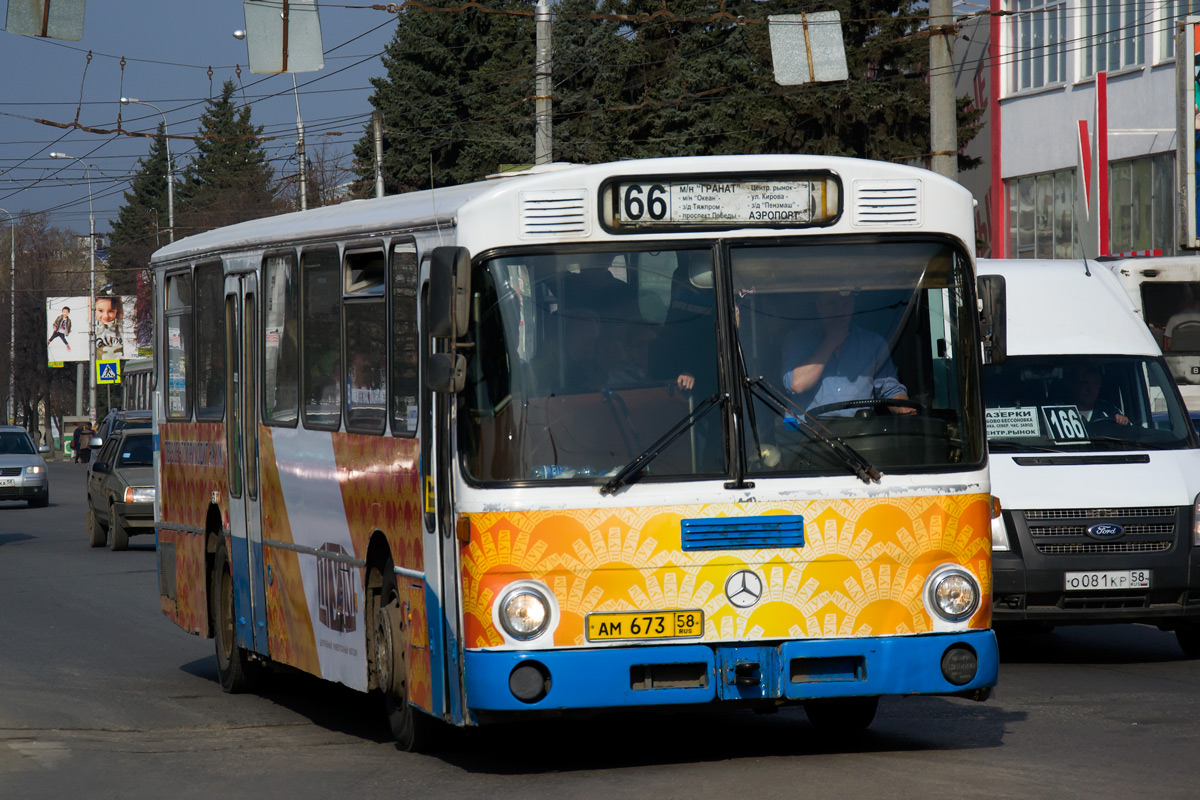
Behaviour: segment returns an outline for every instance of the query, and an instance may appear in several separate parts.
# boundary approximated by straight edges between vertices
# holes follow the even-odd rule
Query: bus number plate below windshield
[[[698,610],[618,613],[594,613],[587,616],[587,640],[592,641],[643,639],[654,639],[699,637],[703,635],[703,610]]]
[[[837,205],[827,179],[715,180],[625,182],[616,184],[612,222],[616,228],[659,229],[706,227],[784,227],[818,225],[836,216]]]

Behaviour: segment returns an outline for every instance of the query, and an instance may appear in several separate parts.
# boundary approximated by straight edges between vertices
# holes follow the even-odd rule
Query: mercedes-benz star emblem
[[[763,590],[762,579],[752,570],[740,570],[729,576],[724,587],[725,593],[730,603],[739,608],[747,608],[756,604],[762,596]]]

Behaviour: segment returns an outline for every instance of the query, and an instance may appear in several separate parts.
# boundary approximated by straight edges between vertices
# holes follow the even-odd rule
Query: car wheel
[[[49,502],[49,491],[47,487],[44,493],[37,497],[28,501],[28,506],[31,508],[39,508],[48,506]]]
[[[90,544],[92,548],[103,547],[107,544],[107,532],[96,516],[93,508],[89,505],[87,513],[87,523],[90,534]]]
[[[123,551],[128,549],[128,532],[124,522],[110,505],[110,546],[112,551]]]
[[[261,675],[260,663],[250,661],[245,650],[237,645],[235,633],[235,603],[231,564],[223,539],[218,545],[214,560],[209,589],[210,616],[213,629],[219,680],[226,693],[240,693],[251,691]]]

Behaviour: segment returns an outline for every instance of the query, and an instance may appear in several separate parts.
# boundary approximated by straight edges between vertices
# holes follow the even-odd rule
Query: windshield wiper
[[[746,386],[754,396],[761,400],[782,418],[787,418],[791,414],[800,430],[804,431],[812,439],[823,443],[858,477],[865,483],[879,482],[882,476],[878,469],[856,450],[838,437],[832,434],[819,423],[806,417],[803,411],[771,387],[762,378],[746,379]]]
[[[602,495],[613,494],[623,486],[633,482],[646,467],[669,446],[692,427],[709,411],[727,399],[728,395],[718,392],[708,397],[688,413],[662,436],[629,462],[607,481],[600,489]]]
[[[1160,450],[1172,449],[1172,447],[1163,443],[1140,442],[1135,440],[1105,436],[1089,436],[1087,441],[1109,444],[1115,444],[1124,445],[1126,449],[1139,450],[1137,449]]]

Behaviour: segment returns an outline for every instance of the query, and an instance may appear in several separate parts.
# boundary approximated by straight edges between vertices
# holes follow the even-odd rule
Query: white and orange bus
[[[765,709],[802,702],[813,724],[846,731],[870,725],[880,697],[915,693],[985,698],[998,673],[991,619],[990,499],[979,379],[981,352],[974,280],[972,203],[968,191],[925,170],[874,162],[813,156],[719,156],[540,168],[490,181],[345,204],[240,224],[180,240],[156,253],[159,477],[158,549],[162,611],[186,631],[215,639],[220,680],[227,691],[246,691],[272,661],[381,696],[401,746],[421,749],[442,724],[468,726],[546,712],[716,704]],[[826,374],[810,386],[799,379],[820,351]]]

